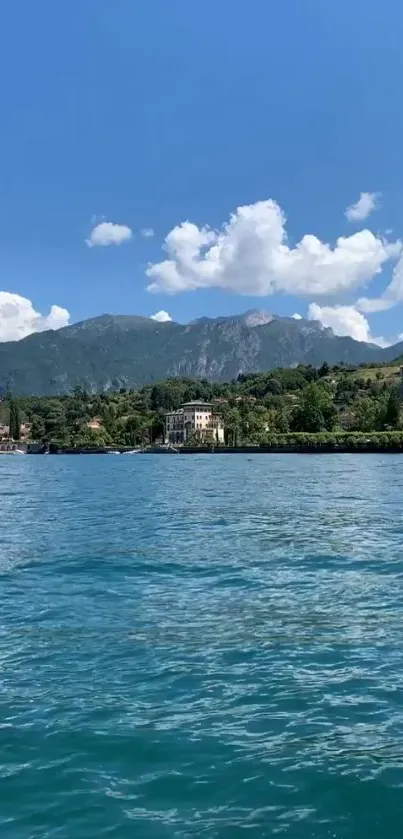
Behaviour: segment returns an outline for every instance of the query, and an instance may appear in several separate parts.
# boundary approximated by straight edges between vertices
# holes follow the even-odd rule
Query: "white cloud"
[[[361,192],[359,200],[347,208],[345,212],[345,215],[348,220],[352,222],[364,220],[378,207],[379,193]]]
[[[368,314],[377,312],[386,311],[393,307],[396,303],[392,301],[384,298],[367,298],[363,297],[358,299],[355,305],[359,310]]]
[[[388,243],[365,228],[349,237],[339,237],[334,247],[321,241],[315,235],[305,235],[293,248],[288,244],[285,226],[286,219],[279,205],[271,199],[238,208],[218,232],[207,227],[200,227],[188,221],[177,226],[167,234],[164,245],[168,258],[162,262],[150,265],[145,273],[151,281],[147,289],[152,292],[163,291],[173,293],[207,287],[218,287],[244,294],[260,296],[281,292],[297,295],[327,295],[345,291],[364,285],[380,272],[386,261],[398,255],[400,243]]]
[[[129,226],[103,221],[96,225],[91,231],[89,238],[85,240],[88,247],[101,246],[119,245],[131,239],[132,237],[132,232]]]
[[[162,310],[161,310],[152,315],[151,317],[154,321],[161,322],[161,323],[166,322],[170,322],[172,319],[170,315],[166,311]]]
[[[140,235],[144,238],[150,238],[154,236],[154,230],[151,228],[144,228],[140,231]]]
[[[370,325],[365,317],[354,305],[319,306],[316,302],[309,305],[308,315],[308,319],[319,321],[325,327],[330,327],[337,336],[349,336],[358,341],[376,343],[382,346],[386,346],[390,343],[380,337],[376,338],[371,335]]]
[[[322,307],[315,303],[309,305],[308,315],[308,319],[319,321],[323,326],[332,328],[336,335],[343,336],[350,336],[359,341],[370,341],[370,330],[368,322],[362,313],[361,313],[353,306],[337,305],[339,306],[326,306]]]
[[[51,329],[58,329],[69,324],[69,312],[65,309],[55,305],[52,306],[48,315],[42,315],[35,310],[30,300],[17,294],[4,291],[0,291],[0,342],[19,340],[34,332],[40,332]]]
[[[399,260],[394,268],[392,280],[379,298],[360,298],[357,302],[357,307],[362,311],[368,313],[386,311],[392,308],[403,301],[403,255],[401,255]]]
[[[293,319],[297,320],[301,320],[302,318],[302,316],[298,313],[294,313],[292,316]]]

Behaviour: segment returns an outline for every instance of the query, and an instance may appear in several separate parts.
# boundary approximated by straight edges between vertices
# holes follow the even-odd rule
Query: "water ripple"
[[[403,605],[402,522],[403,460],[398,456],[272,456],[252,457],[4,458],[0,463],[2,529],[0,537],[0,828],[7,839],[85,839],[92,837],[219,837],[289,835],[296,839],[400,837],[403,824],[403,659],[402,626]]]

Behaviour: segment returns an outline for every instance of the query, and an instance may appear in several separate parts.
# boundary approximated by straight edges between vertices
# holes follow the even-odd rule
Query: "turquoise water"
[[[144,839],[289,836],[298,839],[401,837],[403,826],[403,458],[398,456],[201,456],[191,457],[3,457],[0,462],[0,833],[6,839],[87,839],[107,837]]]

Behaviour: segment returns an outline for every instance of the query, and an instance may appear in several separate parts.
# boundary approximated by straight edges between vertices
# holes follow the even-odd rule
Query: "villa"
[[[207,444],[224,443],[224,425],[221,417],[213,412],[212,404],[199,400],[194,401],[183,404],[180,409],[165,413],[165,443],[182,445],[189,441],[191,438]]]

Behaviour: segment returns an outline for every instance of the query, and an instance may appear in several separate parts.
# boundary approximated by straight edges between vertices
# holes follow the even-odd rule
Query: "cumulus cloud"
[[[357,302],[357,307],[362,311],[368,313],[386,311],[392,308],[403,301],[403,255],[401,255],[399,260],[395,266],[393,273],[392,280],[385,290],[379,298],[360,298]]]
[[[375,343],[381,346],[386,346],[390,343],[381,337],[373,337],[371,334],[370,326],[364,315],[353,305],[321,306],[315,303],[311,303],[308,312],[308,319],[319,321],[325,327],[330,327],[337,336],[349,336],[358,341]]]
[[[43,315],[35,310],[30,300],[17,294],[4,291],[0,291],[0,342],[19,340],[32,333],[58,329],[69,324],[69,311],[54,304],[47,315]]]
[[[379,197],[379,193],[361,192],[360,197],[356,203],[348,207],[345,212],[345,215],[348,220],[352,222],[361,221],[365,220],[378,206]]]
[[[119,245],[130,240],[132,237],[132,232],[129,226],[117,224],[111,222],[103,221],[93,227],[88,239],[86,239],[87,247]]]
[[[150,317],[155,321],[160,322],[162,323],[165,322],[170,322],[172,319],[168,312],[164,311],[165,310],[160,310]]]
[[[305,235],[294,247],[287,244],[286,219],[279,205],[273,199],[239,207],[219,230],[202,227],[187,221],[175,227],[167,235],[164,246],[168,259],[149,266],[146,273],[150,281],[147,289],[152,292],[162,291],[172,293],[209,287],[218,287],[242,294],[261,296],[281,292],[297,295],[328,295],[347,291],[365,284],[381,271],[386,262],[397,255],[400,249],[400,243],[389,243],[365,229],[347,237],[339,237],[334,246],[323,242],[314,235]]]
[[[297,320],[301,320],[302,318],[302,316],[298,313],[294,313],[292,316],[293,319]]]
[[[309,305],[308,314],[308,319],[319,321],[323,326],[332,328],[336,335],[343,336],[350,336],[359,341],[370,341],[370,330],[368,322],[362,313],[361,313],[353,306],[341,305],[333,306],[321,306],[315,303]]]
[[[367,298],[363,297],[358,299],[356,303],[357,309],[368,314],[377,312],[386,311],[393,307],[395,305],[395,301],[381,297],[379,298]]]
[[[144,238],[150,238],[154,236],[154,232],[153,228],[149,228],[144,228],[140,231],[140,235]]]

